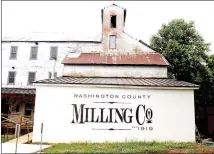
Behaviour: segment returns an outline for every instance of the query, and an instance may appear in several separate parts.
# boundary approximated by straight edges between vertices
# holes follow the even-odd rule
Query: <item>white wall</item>
[[[115,6],[104,9],[103,20],[103,26],[102,24],[103,34],[99,37],[102,38],[102,43],[98,44],[88,43],[43,43],[39,42],[38,47],[38,55],[37,60],[30,60],[30,50],[31,46],[36,46],[36,43],[13,43],[15,42],[7,43],[3,42],[2,47],[2,86],[5,87],[23,87],[21,88],[34,87],[27,85],[28,77],[28,72],[36,72],[36,80],[48,79],[49,73],[53,71],[53,60],[49,60],[50,56],[50,46],[58,46],[58,59],[56,63],[55,71],[57,72],[57,76],[61,76],[63,73],[63,66],[61,63],[65,57],[65,56],[72,57],[75,52],[103,52],[107,54],[122,54],[126,53],[133,54],[143,52],[154,52],[153,50],[146,46],[142,44],[137,40],[132,38],[123,32],[124,26],[124,10]],[[87,68],[74,66],[74,69],[69,70],[65,69],[66,73],[74,72],[78,75],[80,72],[80,70],[84,71],[86,70],[91,77],[91,72],[102,76],[103,74],[106,76],[121,76],[117,73],[123,73],[121,74],[128,77],[131,76],[139,77],[143,76],[148,77],[150,76],[155,77],[166,77],[166,68],[162,68],[150,67],[152,70],[148,70],[149,67],[143,67],[141,72],[140,68],[136,68],[135,67],[136,71],[132,70],[133,67],[128,68],[128,70],[125,68],[119,67],[112,69],[112,67],[107,68],[95,67],[99,69],[94,71],[97,72],[90,71],[96,68],[91,66]],[[11,46],[18,46],[18,51],[17,60],[9,60],[10,54]],[[8,85],[8,71],[16,71],[15,85]],[[116,44],[116,49],[109,49],[109,35],[117,35]],[[117,15],[117,28],[114,29],[110,28],[110,15]],[[104,70],[109,73],[108,75],[102,71]],[[35,38],[31,38],[30,40],[35,40]],[[15,69],[11,69],[14,65]],[[23,41],[26,38],[22,38]]]
[[[62,76],[63,72],[63,64],[61,64],[66,55],[72,58],[76,53],[89,52],[103,52],[102,48],[102,44],[82,43],[43,43],[39,42],[38,47],[38,51],[37,60],[30,60],[30,54],[31,46],[36,46],[36,43],[22,43],[24,42],[17,43],[11,42],[13,43],[3,43],[2,46],[2,87],[18,87],[20,88],[35,87],[27,85],[28,77],[28,72],[36,72],[36,80],[48,79],[48,72],[52,72],[54,63],[53,60],[49,60],[50,56],[50,46],[58,46],[58,58],[56,64],[55,71],[57,72],[57,76]],[[142,75],[143,73],[146,77],[151,75],[153,76],[158,75],[155,77],[165,77],[167,69],[166,68],[150,67],[152,70],[148,70],[149,67],[142,68],[143,70],[142,72],[140,68],[136,68],[136,71],[132,70],[133,67],[130,67],[130,72],[132,73],[127,72],[126,68],[118,67],[114,68],[112,73],[110,70],[112,67],[109,69],[105,67],[96,67],[97,68],[96,72],[99,74],[103,74],[108,75],[102,72],[104,70],[110,74],[108,76],[117,72],[119,68],[121,73],[128,76],[132,76],[131,73],[137,77]],[[90,71],[95,69],[94,66],[82,67],[75,66],[69,71],[66,66],[65,73],[75,72],[79,74],[81,69],[84,75],[85,69],[89,74],[90,77],[91,75]],[[127,51],[133,51],[133,46],[129,45],[139,44],[140,43],[128,37],[125,39],[124,37],[123,48]],[[8,71],[16,71],[15,85],[7,85],[8,79]],[[17,59],[15,60],[10,60],[10,56],[11,46],[18,46]],[[115,53],[126,52],[122,49]],[[144,45],[145,52],[150,52]],[[14,65],[15,69],[11,69]]]
[[[167,67],[149,66],[106,66],[86,65],[64,65],[63,72],[64,75],[67,76],[79,76],[98,77],[141,77],[145,77],[166,78],[167,76]]]
[[[52,72],[54,64],[53,60],[49,60],[50,58],[50,47],[53,46],[58,46],[58,60],[57,58],[55,70],[57,72],[57,76],[62,76],[63,72],[63,64],[61,64],[66,55],[70,52],[82,52],[86,50],[89,51],[97,50],[99,49],[99,45],[95,44],[77,43],[43,43],[39,42],[38,47],[38,51],[37,60],[30,60],[30,56],[31,46],[36,46],[35,43],[27,43],[19,42],[21,43],[16,43],[12,42],[14,43],[3,43],[2,46],[2,86],[5,87],[32,87],[34,86],[29,86],[27,85],[28,77],[28,72],[36,72],[36,80],[38,80],[47,79],[49,76],[49,72]],[[7,84],[8,80],[8,72],[11,71],[16,71],[15,85],[9,85]],[[15,60],[10,60],[10,56],[11,46],[18,46],[17,59]],[[14,65],[15,69],[11,69]]]
[[[170,89],[166,90],[162,89],[149,89],[145,87],[141,89],[127,88],[126,87],[122,88],[93,87],[75,86],[70,85],[64,86],[57,85],[41,86],[41,85],[37,87],[33,134],[33,142],[40,142],[41,123],[44,123],[43,136],[43,142],[57,143],[84,142],[96,142],[135,141],[174,141],[178,142],[195,141],[195,129],[194,106],[194,99],[193,90],[176,89]],[[72,104],[85,104],[86,107],[103,108],[132,108],[133,119],[132,123],[121,123],[119,120],[118,123],[88,123],[80,124],[71,122],[73,118],[73,109]],[[141,126],[137,124],[135,114],[136,108],[139,104],[143,104],[147,108],[151,108],[153,112],[152,123],[145,123]],[[119,95],[119,98],[74,98],[74,94],[85,94],[106,94]],[[130,130],[117,130],[113,131],[105,130],[92,130],[92,128],[98,128],[103,129],[107,128],[126,129],[132,129]],[[145,95],[145,97],[141,99],[128,99],[128,95]],[[130,104],[117,104],[93,103],[91,102],[119,102],[132,103]],[[144,115],[142,109],[140,113],[141,119]],[[136,129],[144,127],[144,131]],[[104,112],[104,117],[107,116],[107,112]],[[154,130],[145,130],[152,127]],[[127,98],[123,99],[123,95],[127,96]],[[128,111],[127,116],[132,115]],[[95,115],[99,114],[95,111]]]

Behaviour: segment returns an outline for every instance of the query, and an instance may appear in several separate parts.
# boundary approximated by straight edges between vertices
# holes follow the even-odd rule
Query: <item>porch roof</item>
[[[30,94],[35,95],[36,91],[36,89],[32,89],[22,88],[3,88],[2,86],[1,91],[1,93],[4,94]]]

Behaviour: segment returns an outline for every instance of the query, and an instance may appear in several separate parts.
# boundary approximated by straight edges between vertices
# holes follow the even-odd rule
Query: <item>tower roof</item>
[[[108,5],[110,6],[105,7],[102,9],[101,10],[101,18],[103,24],[103,10],[112,6],[115,6],[124,10],[124,26],[125,24],[125,23],[127,11],[126,9],[113,3],[114,4]]]
[[[112,6],[115,6],[125,10],[126,9],[122,7],[113,3],[114,4],[112,4],[108,6],[104,7],[104,9],[108,8]]]

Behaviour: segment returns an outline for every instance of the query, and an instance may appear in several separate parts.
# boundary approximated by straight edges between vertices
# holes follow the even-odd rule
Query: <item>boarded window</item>
[[[15,82],[15,72],[9,72],[8,77],[8,84],[14,84]]]
[[[116,28],[116,16],[114,15],[115,16],[111,16],[111,24],[110,22],[111,26],[110,24],[111,28]]]
[[[18,47],[16,46],[11,46],[10,59],[17,59],[17,53]]]
[[[52,75],[51,71],[50,73],[49,71],[49,79],[51,79]],[[58,77],[57,76],[57,72],[54,73],[54,78]]]
[[[26,102],[25,105],[25,115],[27,116],[31,116],[32,110],[32,103],[30,102]]]
[[[31,47],[31,51],[30,58],[32,60],[36,60],[37,59],[38,47]]]
[[[34,72],[29,72],[28,77],[28,84],[32,84],[33,81],[35,81],[35,77],[36,73]]]
[[[115,35],[111,35],[109,38],[109,45],[110,49],[115,49],[116,47],[116,36]]]
[[[50,60],[54,60],[53,59],[57,60],[58,47],[51,47],[50,50]]]

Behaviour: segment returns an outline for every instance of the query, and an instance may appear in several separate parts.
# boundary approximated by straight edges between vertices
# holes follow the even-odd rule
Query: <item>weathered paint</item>
[[[63,65],[61,63],[65,56],[71,57],[78,53],[85,52],[100,52],[104,54],[113,54],[117,55],[126,53],[133,54],[141,52],[154,52],[153,50],[146,46],[142,44],[125,33],[124,32],[124,10],[121,8],[114,5],[106,8],[103,12],[103,28],[102,26],[103,34],[99,37],[102,38],[102,43],[74,43],[76,42],[68,43],[62,42],[56,43],[46,42],[38,42],[38,45],[32,42],[25,42],[21,38],[22,42],[2,42],[2,87],[20,87],[25,88],[33,86],[27,85],[28,75],[29,71],[36,72],[36,80],[40,80],[45,79],[49,77],[48,73],[52,72],[54,63],[53,60],[49,60],[50,54],[50,46],[58,46],[58,59],[56,63],[55,71],[57,72],[57,76],[62,76],[63,72]],[[15,85],[7,85],[8,75],[8,71],[16,71]],[[30,46],[38,46],[38,55],[37,60],[30,60]],[[18,51],[17,60],[9,60],[11,46],[18,46]],[[116,44],[116,49],[109,49],[109,35],[113,35],[117,35]],[[117,15],[117,28],[110,28],[110,15]],[[44,41],[45,38],[38,37]],[[30,38],[30,40],[35,40],[35,38]],[[91,76],[91,71],[89,71],[89,76]],[[102,71],[98,74],[103,74]],[[90,70],[91,66],[87,69]],[[55,38],[54,41],[58,41]],[[12,67],[16,67],[13,70]],[[158,72],[157,70],[153,72]]]
[[[153,50],[147,47],[131,37],[124,32],[124,24],[125,26],[124,19],[124,9],[114,5],[104,9],[103,12],[103,23],[102,27],[103,33],[103,43],[102,41],[103,47],[103,51],[108,54],[109,53],[117,53],[122,54],[127,52],[131,53],[142,52],[154,52]],[[116,49],[109,49],[109,35],[115,35],[117,36],[116,41]],[[110,27],[110,23],[111,15],[115,15],[117,16],[116,21],[116,28],[112,28]]]
[[[113,66],[93,65],[65,65],[63,71],[64,76],[68,76],[83,77],[87,76],[90,77],[135,77],[144,78],[142,77],[149,78],[167,78],[167,67],[151,66]]]

